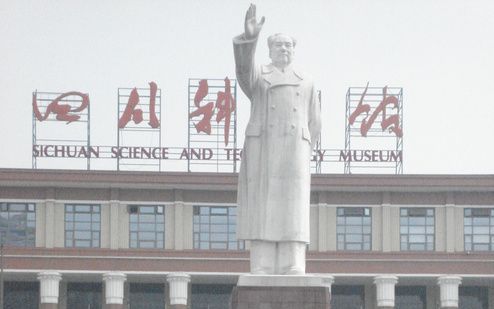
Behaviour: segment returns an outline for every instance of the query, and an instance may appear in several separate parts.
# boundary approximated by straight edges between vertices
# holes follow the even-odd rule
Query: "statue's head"
[[[269,55],[271,59],[273,64],[278,67],[286,67],[292,62],[294,54],[294,49],[296,44],[296,40],[292,37],[281,33],[277,33],[272,35],[268,37]]]

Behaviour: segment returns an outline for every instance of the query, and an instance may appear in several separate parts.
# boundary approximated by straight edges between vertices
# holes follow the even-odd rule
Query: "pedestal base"
[[[330,289],[332,278],[327,278],[315,276],[295,276],[265,275],[245,275],[239,277],[238,286],[233,289],[230,309],[330,309]]]
[[[330,296],[329,289],[324,287],[234,287],[232,294],[231,309],[318,309],[330,309]]]
[[[124,309],[124,305],[122,304],[106,304],[105,307],[102,308],[106,309]]]

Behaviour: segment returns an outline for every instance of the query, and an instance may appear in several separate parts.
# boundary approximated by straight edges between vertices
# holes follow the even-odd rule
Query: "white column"
[[[47,199],[45,202],[45,226],[43,227],[45,232],[45,247],[48,248],[52,248],[54,247],[55,223],[55,200],[53,199]]]
[[[392,222],[391,211],[391,207],[387,204],[383,204],[381,210],[381,222],[386,223],[381,225],[382,230],[381,231],[381,236],[382,238],[381,243],[381,247],[383,252],[390,252],[391,250],[391,227],[390,222]]]
[[[105,288],[106,304],[123,304],[124,294],[124,283],[126,279],[126,274],[119,272],[111,272],[103,274],[103,280],[105,283]]]
[[[175,213],[174,223],[175,229],[174,233],[175,237],[175,242],[174,240],[175,246],[174,250],[183,250],[184,248],[184,235],[183,231],[184,225],[184,203],[182,202],[175,202],[174,204],[175,210],[174,215]]]
[[[109,247],[112,249],[118,249],[119,247],[119,223],[122,222],[119,218],[119,211],[120,213],[119,205],[119,201],[117,200],[111,200],[108,206],[109,206],[109,227],[110,225],[109,232]],[[127,234],[121,234],[124,235],[129,235]]]
[[[59,296],[59,282],[61,281],[62,277],[60,273],[55,271],[46,271],[38,274],[38,279],[40,282],[40,303],[50,303],[57,304]]]
[[[399,279],[395,276],[389,275],[382,275],[374,278],[374,283],[376,286],[376,291],[377,307],[395,307],[395,286]]]
[[[169,285],[169,289],[170,305],[187,305],[188,289],[188,284],[190,281],[190,275],[183,273],[171,273],[167,275],[166,279]]]
[[[453,276],[442,276],[444,277],[439,277],[437,282],[440,287],[440,293],[441,307],[446,308],[452,308],[450,307],[458,308],[459,304],[459,286],[461,283],[461,277]]]

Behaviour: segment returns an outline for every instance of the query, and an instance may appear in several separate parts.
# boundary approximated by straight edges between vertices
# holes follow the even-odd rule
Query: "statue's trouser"
[[[295,241],[288,241],[276,242],[256,240],[252,240],[250,247],[250,268],[252,274],[275,274],[294,275],[305,274],[305,265],[306,243]]]

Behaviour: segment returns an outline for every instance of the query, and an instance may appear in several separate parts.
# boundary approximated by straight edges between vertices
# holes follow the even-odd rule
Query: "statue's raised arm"
[[[244,30],[244,34],[246,39],[252,39],[257,37],[261,30],[265,21],[265,17],[262,17],[259,23],[257,22],[256,13],[256,6],[252,3],[246,13],[245,19]]]
[[[256,16],[256,5],[251,4],[245,15],[244,32],[233,39],[234,50],[236,69],[237,80],[241,88],[248,98],[252,99],[254,85],[257,79],[258,72],[254,63],[254,56],[257,43],[257,39],[265,21],[264,16],[258,23]]]

